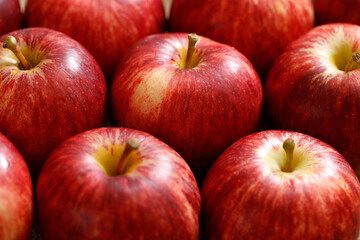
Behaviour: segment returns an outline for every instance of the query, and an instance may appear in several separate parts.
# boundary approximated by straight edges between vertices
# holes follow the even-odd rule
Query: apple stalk
[[[17,46],[17,41],[15,37],[10,35],[8,36],[7,36],[3,45],[3,48],[6,48],[12,51],[16,56],[19,59],[21,67],[19,67],[23,70],[28,70],[32,68],[21,51],[18,45]]]
[[[348,72],[353,70],[355,69],[353,69],[356,64],[360,65],[360,53],[358,52],[357,52],[353,54],[352,57],[352,58],[346,66],[345,68],[345,72]]]
[[[185,65],[185,69],[189,69],[192,68],[192,61],[193,55],[196,49],[196,43],[197,43],[199,38],[197,34],[193,33],[190,33],[188,36],[188,41],[189,39],[188,46],[186,60]]]
[[[294,140],[289,138],[290,139],[286,139],[283,144],[283,149],[285,150],[286,154],[286,159],[285,164],[281,170],[284,172],[292,172],[293,153],[295,148],[295,145]]]
[[[121,175],[125,173],[131,166],[133,161],[132,160],[131,153],[136,150],[140,147],[140,143],[138,139],[134,138],[131,138],[127,140],[124,151],[121,156],[116,170],[116,175]]]

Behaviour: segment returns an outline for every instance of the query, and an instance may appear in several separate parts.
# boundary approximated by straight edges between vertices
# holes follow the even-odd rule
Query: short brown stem
[[[286,159],[284,167],[283,165],[282,171],[287,172],[292,172],[293,154],[295,148],[295,144],[293,139],[289,138],[290,139],[286,139],[283,144],[283,149],[285,150],[286,154]]]
[[[131,152],[132,152],[140,147],[140,143],[138,139],[134,138],[130,138],[126,143],[126,144],[125,148],[119,160],[118,165],[116,171],[116,175],[118,175],[123,174],[128,167]]]
[[[19,47],[17,44],[16,38],[14,36],[8,35],[10,36],[7,36],[3,45],[3,48],[7,48],[9,49],[16,55],[20,62],[22,71],[23,70],[28,70],[32,68],[24,56]]]
[[[196,44],[199,38],[195,33],[190,33],[188,36],[188,41],[189,39],[188,46],[186,60],[185,65],[185,69],[188,69],[192,67],[192,58],[194,53],[196,49]]]
[[[360,65],[360,53],[358,52],[357,52],[352,55],[352,58],[346,66],[345,68],[345,72],[348,72],[354,70],[354,66],[356,65]]]

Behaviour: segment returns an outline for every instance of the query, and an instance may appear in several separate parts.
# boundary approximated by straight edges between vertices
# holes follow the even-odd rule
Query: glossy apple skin
[[[29,167],[31,175],[36,179],[42,165],[52,150],[60,143],[71,136],[89,129],[106,125],[107,86],[104,76],[99,66],[89,52],[77,42],[64,34],[53,30],[42,28],[26,28],[10,33],[17,38],[19,46],[28,59],[37,57],[39,63],[30,70],[21,70],[18,66],[18,61],[14,54],[8,49],[0,47],[0,132],[7,136],[22,154]],[[1,47],[7,34],[0,37]]]
[[[107,79],[112,79],[113,73],[119,60],[128,47],[140,39],[150,34],[164,31],[165,21],[164,8],[161,0],[89,0],[48,0],[45,2],[42,0],[29,0],[26,6],[25,13],[25,22],[26,26],[38,26],[51,28],[65,33],[75,39],[88,49],[95,58],[101,67]]]
[[[315,0],[314,3],[316,22],[319,25],[328,23],[343,22],[351,23],[360,25],[360,16],[359,12],[360,8],[360,0],[353,1],[355,0]]]
[[[332,57],[335,53],[346,54],[345,60],[351,60],[352,52],[360,51],[360,26],[349,24],[330,24],[317,27],[294,42],[289,47],[277,60],[272,67],[265,85],[265,99],[266,110],[274,123],[279,128],[303,132],[318,138],[328,143],[338,150],[350,163],[358,175],[360,174],[360,114],[359,110],[360,98],[360,68],[350,72],[343,71],[332,61]]]
[[[18,0],[0,0],[0,35],[10,32],[19,28],[20,28],[22,21],[22,15],[20,5]]]
[[[214,164],[207,175],[201,190],[204,233],[204,239],[235,239],[262,240],[266,239],[289,240],[306,239],[310,240],[321,239],[333,239],[354,240],[358,238],[360,222],[360,184],[353,170],[344,158],[329,145],[311,136],[295,132],[268,130],[244,137],[227,149]],[[277,159],[281,159],[286,156],[281,144],[288,138],[293,138],[297,148],[301,148],[305,153],[301,156],[302,160],[306,160],[306,153],[312,160],[296,170],[290,173],[281,172]]]
[[[194,0],[190,1],[186,0],[174,0],[171,8],[169,24],[171,31],[180,32],[194,32],[212,39],[235,47],[249,59],[263,80],[276,57],[285,49],[287,45],[298,37],[312,28],[314,24],[314,12],[313,5],[311,0],[221,0]]]
[[[194,176],[186,162],[170,147],[147,133],[125,128],[99,128],[82,133],[67,140],[54,151],[46,162],[41,172],[37,186],[36,196],[40,228],[44,239],[168,239],[198,239],[199,235],[200,199],[200,192]],[[107,147],[111,144],[124,144],[131,136],[140,140],[139,154],[142,162],[132,172],[122,175],[108,176],[92,156],[99,147]]]
[[[145,131],[157,137],[172,147],[188,162],[200,184],[211,165],[226,148],[241,137],[255,131],[258,125],[261,113],[263,98],[261,82],[250,62],[236,49],[200,36],[196,48],[201,60],[196,68],[188,69],[181,69],[176,63],[182,59],[179,50],[187,49],[188,39],[186,33],[165,33],[149,36],[135,44],[120,63],[111,90],[111,113],[114,126],[124,126]]]
[[[25,240],[29,239],[32,224],[34,208],[32,182],[28,168],[22,156],[12,143],[2,134],[0,132],[0,239],[5,240]]]

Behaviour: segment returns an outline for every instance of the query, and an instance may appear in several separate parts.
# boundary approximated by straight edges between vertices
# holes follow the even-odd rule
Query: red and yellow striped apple
[[[79,134],[63,142],[48,158],[41,172],[36,189],[36,199],[40,228],[44,239],[60,240],[67,239],[94,239],[98,240],[121,239],[134,239],[181,240],[185,239],[194,240],[199,239],[200,193],[194,176],[186,162],[171,148],[156,138],[144,132],[125,128],[112,128],[108,127],[90,130]]]
[[[234,48],[194,34],[189,34],[190,42],[186,33],[165,33],[149,36],[137,42],[127,53],[118,67],[111,90],[111,113],[114,126],[124,126],[145,131],[157,137],[175,149],[188,163],[194,172],[200,184],[210,166],[225,149],[238,139],[256,130],[258,125],[261,113],[263,98],[261,82],[255,70],[247,58]]]
[[[22,154],[29,167],[32,176],[35,180],[43,163],[53,149],[60,143],[69,137],[83,131],[97,127],[104,126],[106,122],[107,87],[103,73],[95,60],[87,50],[77,42],[64,34],[53,30],[42,28],[26,28],[9,33],[12,37],[7,34],[0,37],[0,44],[5,46],[0,48],[0,132],[7,136]]]
[[[340,152],[350,163],[358,175],[360,174],[360,56],[360,26],[352,24],[327,24],[315,28],[292,43],[287,50],[277,59],[272,68],[265,84],[266,110],[276,127],[306,133],[327,142]]]
[[[307,240],[330,239],[356,240],[359,234],[360,224],[360,184],[354,171],[345,159],[333,147],[318,139],[301,133],[285,131],[268,130],[244,137],[227,149],[214,164],[208,174],[201,189],[204,239],[229,240],[236,239],[259,240]]]

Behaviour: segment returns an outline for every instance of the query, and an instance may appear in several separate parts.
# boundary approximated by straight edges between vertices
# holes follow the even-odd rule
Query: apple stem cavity
[[[119,160],[118,165],[116,171],[116,175],[121,175],[125,173],[126,171],[130,166],[129,165],[131,162],[130,154],[134,151],[138,149],[140,146],[140,142],[138,139],[134,138],[129,138],[126,143],[125,148]]]
[[[3,48],[6,48],[12,51],[16,56],[19,59],[22,71],[23,70],[28,70],[32,68],[24,56],[19,47],[17,44],[17,41],[15,37],[10,35],[8,36],[7,36],[3,45]]]
[[[293,139],[289,138],[290,139],[286,139],[283,144],[283,149],[285,150],[286,154],[286,159],[285,164],[281,170],[284,172],[291,172],[293,171],[292,167],[293,159],[293,154],[295,147],[295,143]]]
[[[197,43],[199,38],[197,34],[193,33],[190,33],[188,36],[188,41],[189,39],[188,46],[186,60],[185,65],[185,69],[189,69],[192,68],[192,61],[193,55],[196,49],[196,43]]]
[[[354,70],[354,66],[357,64],[358,65],[360,65],[360,53],[358,52],[357,52],[352,55],[352,58],[348,63],[345,68],[345,72],[348,72]]]

